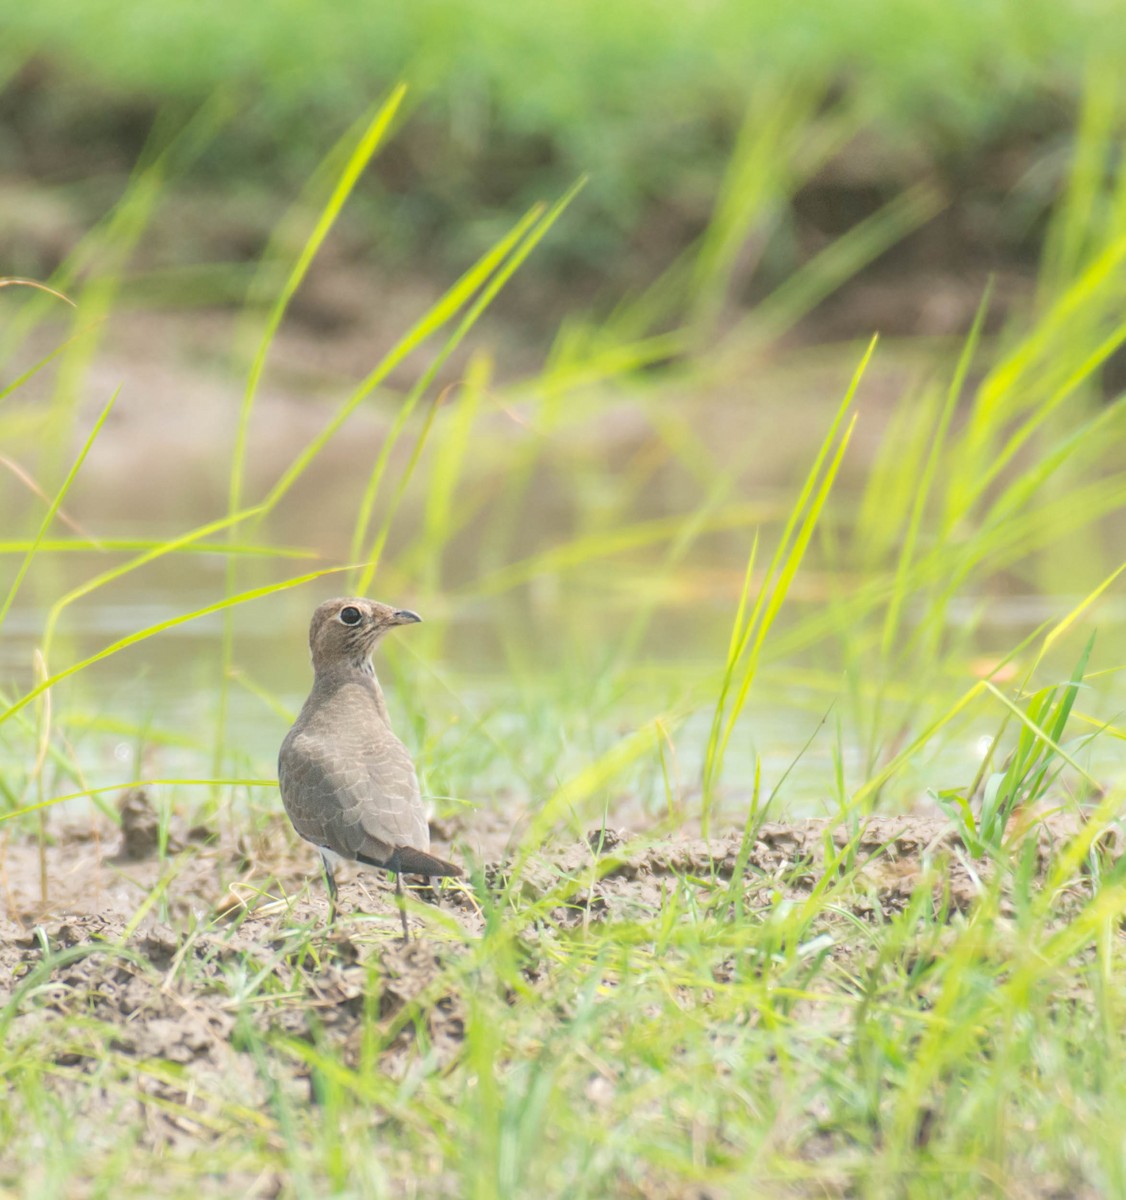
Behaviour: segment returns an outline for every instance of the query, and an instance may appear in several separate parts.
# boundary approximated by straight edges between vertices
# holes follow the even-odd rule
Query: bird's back
[[[371,675],[357,673],[352,677],[326,680],[319,677],[298,718],[282,743],[279,758],[279,779],[284,806],[299,835],[350,860],[360,856],[383,864],[399,846],[428,851],[430,836],[415,770],[406,748],[391,730],[379,685]]]

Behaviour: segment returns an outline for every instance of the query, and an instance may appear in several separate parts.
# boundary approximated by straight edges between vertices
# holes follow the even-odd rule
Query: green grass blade
[[[483,287],[448,340],[411,390],[396,419],[395,425],[384,442],[361,503],[353,538],[354,560],[362,554],[363,541],[390,453],[410,414],[441,368],[506,284],[552,227],[585,185],[585,179],[580,179],[531,227]],[[424,445],[436,411],[435,406],[415,447],[394,499],[388,507],[380,529],[365,559],[368,564],[355,587],[359,594],[365,594],[377,569],[389,529],[403,492]]]
[[[1054,722],[1049,731],[1050,735],[1057,741],[1061,740],[1067,723],[1070,717],[1079,688],[1085,677],[1086,669],[1095,640],[1096,634],[1092,632],[1077,662],[1056,713]]]
[[[478,290],[542,213],[542,205],[536,205],[518,221],[514,227],[464,274],[407,332],[348,397],[329,421],[284,471],[263,500],[263,507],[268,513],[275,507],[361,402],[377,388],[399,364],[435,332],[451,320]]]
[[[193,543],[211,534],[235,525],[258,514],[259,508],[251,508],[200,526],[172,540],[152,546],[127,562],[104,572],[85,582],[64,595],[51,606],[45,625],[42,643],[42,651],[44,658],[49,660],[56,624],[66,607],[103,586],[119,579],[164,556],[181,551]]]
[[[286,559],[305,559],[321,557],[313,548],[275,545],[264,543],[236,543],[197,541],[189,533],[190,540],[170,548],[170,554],[259,557]],[[162,540],[139,538],[111,538],[94,540],[90,538],[56,539],[45,538],[38,543],[38,555],[58,553],[68,554],[87,553],[103,556],[116,552],[160,550],[170,544]],[[0,541],[0,555],[23,554],[34,544],[34,539],[12,539]],[[235,514],[235,521],[242,520],[242,514]],[[232,518],[223,518],[224,524]]]
[[[239,508],[243,487],[247,441],[254,402],[270,347],[291,301],[362,173],[382,144],[405,95],[406,87],[399,84],[375,113],[344,164],[331,193],[302,248],[270,312],[250,369],[240,413],[232,459],[229,493],[229,508],[232,512]]]
[[[71,334],[48,354],[20,374],[6,386],[0,390],[0,402],[5,400],[36,375],[41,370],[46,367],[75,343],[94,329],[95,325],[88,325]]]
[[[895,244],[939,214],[946,205],[944,198],[930,184],[919,184],[894,198],[881,208],[835,239],[790,275],[745,317],[724,340],[732,346],[745,346],[748,340],[759,341],[781,337],[807,314]]]
[[[907,579],[919,540],[924,514],[937,474],[951,421],[979,343],[992,289],[988,286],[979,306],[969,335],[964,344],[930,443],[930,448],[914,496],[911,512],[903,538],[890,600],[887,608],[881,639],[881,656],[887,661],[899,629],[903,605],[911,593],[907,585]]]
[[[53,521],[63,501],[111,411],[120,393],[120,388],[113,393],[96,420],[63,482],[53,499],[40,525],[37,535],[27,550],[0,610],[0,622],[1,626],[29,569],[44,536]]]
[[[726,748],[753,681],[762,644],[787,594],[826,500],[848,444],[855,421],[855,415],[838,441],[838,434],[876,345],[873,338],[854,374],[849,387],[822,442],[799,495],[789,514],[779,543],[751,613],[740,630],[738,625],[734,626],[719,697],[715,705],[705,758],[703,780],[705,822]],[[726,702],[736,666],[749,653],[738,690],[729,708]],[[745,599],[743,595],[737,613],[740,619],[745,611]]]
[[[233,778],[183,778],[161,777],[137,780],[129,779],[56,796],[0,814],[0,822],[14,819],[74,800],[90,798],[137,787],[251,787],[273,789],[277,787],[277,779]]]
[[[347,566],[324,569],[308,573],[277,583],[254,588],[220,600],[190,612],[153,624],[116,641],[94,654],[50,676],[0,713],[0,724],[11,718],[50,687],[100,661],[169,629],[215,612],[220,612],[281,591],[285,591],[322,577],[351,569]]]
[[[785,600],[826,501],[847,448],[857,419],[854,415],[843,435],[823,480],[812,500],[788,556],[780,563],[778,575],[762,614],[754,628],[754,639],[750,646],[748,661],[737,695],[726,718],[726,724],[719,751],[721,761],[756,674],[760,651],[767,635]]]
[[[228,513],[234,514],[241,506],[248,437],[256,396],[269,350],[291,300],[367,165],[383,142],[405,95],[405,86],[399,85],[375,112],[352,150],[345,159],[334,186],[300,251],[271,309],[250,368],[241,406],[231,462],[228,496]],[[228,698],[228,682],[233,660],[233,626],[228,617],[224,622],[222,649],[222,669],[216,713],[217,731],[213,773],[219,774],[223,754]],[[226,570],[227,593],[235,591],[237,578],[237,562],[229,557]],[[229,531],[232,540],[235,531],[232,525]],[[268,511],[268,506],[259,506],[262,512]]]
[[[991,682],[987,680],[983,682],[983,687],[1004,704],[1020,722],[1031,738],[1048,748],[1076,771],[1083,779],[1098,790],[1100,784],[1078,763],[1030,716]]]

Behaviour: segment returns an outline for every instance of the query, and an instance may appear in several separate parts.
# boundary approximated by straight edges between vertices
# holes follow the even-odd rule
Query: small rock
[[[151,856],[156,852],[159,842],[159,818],[145,788],[135,787],[126,790],[119,799],[118,808],[121,817],[122,841],[122,857],[132,860],[143,859]]]
[[[586,840],[591,849],[597,854],[608,854],[626,843],[629,839],[629,835],[626,831],[607,828],[599,828],[589,831],[586,835]]]

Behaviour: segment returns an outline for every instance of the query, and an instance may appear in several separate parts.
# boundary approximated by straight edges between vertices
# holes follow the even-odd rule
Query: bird
[[[308,635],[315,680],[311,691],[279,749],[278,776],[283,805],[298,835],[320,851],[329,895],[329,927],[335,922],[337,894],[335,868],[343,860],[393,872],[405,944],[410,939],[401,881],[403,871],[435,877],[461,877],[461,868],[430,853],[430,833],[414,764],[405,746],[393,732],[385,700],[372,663],[372,651],[388,630],[422,621],[417,613],[364,598],[334,598],[319,605],[313,614]]]

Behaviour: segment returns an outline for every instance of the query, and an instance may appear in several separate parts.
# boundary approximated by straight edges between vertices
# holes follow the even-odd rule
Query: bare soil
[[[333,1047],[343,1063],[354,1068],[366,1052],[362,1033],[375,1006],[383,1036],[378,1068],[400,1078],[417,1058],[420,1036],[430,1054],[451,1067],[461,1054],[466,1006],[447,968],[485,928],[480,906],[470,888],[431,892],[420,879],[412,889],[412,942],[402,945],[391,883],[370,873],[341,880],[341,915],[335,928],[309,941],[307,931],[326,918],[326,898],[311,855],[281,819],[250,835],[173,827],[161,854],[159,826],[144,794],[132,792],[121,798],[122,827],[100,817],[84,828],[70,827],[41,851],[34,841],[14,840],[0,846],[0,876],[5,914],[0,926],[0,998],[10,1037],[52,1047],[56,1086],[86,1095],[92,1074],[106,1054],[136,1063],[148,1147],[156,1151],[215,1138],[214,1105],[236,1085],[249,1119],[269,1101],[242,1027],[248,1008],[231,998],[230,972],[263,971],[273,978],[268,1002],[250,1008],[257,1032]],[[737,830],[709,840],[693,837],[655,839],[611,830],[550,847],[517,866],[506,849],[513,825],[499,813],[470,817],[490,893],[508,886],[508,904],[548,903],[545,920],[528,929],[527,981],[535,989],[545,975],[535,943],[587,923],[653,918],[670,887],[687,879],[704,902],[727,904],[735,891],[749,909],[766,908],[781,890],[796,901],[807,899],[828,870],[844,872],[834,856],[849,843],[847,831],[822,819],[765,825],[748,848]],[[987,873],[964,854],[949,823],[933,816],[872,818],[859,835],[846,902],[824,909],[817,923],[832,934],[834,958],[867,955],[862,929],[905,907],[925,876],[933,880],[935,912],[949,919],[972,904]],[[298,1101],[315,1100],[316,1074],[299,1059],[280,1057],[273,1067]],[[1075,820],[1056,817],[1039,824],[1036,871],[1043,875],[1060,838],[1074,831]],[[434,826],[440,854],[463,843],[464,830],[452,822]],[[275,1195],[278,1181],[247,1179],[246,1195]],[[47,901],[41,900],[41,867],[46,869]],[[729,886],[741,869],[742,887]]]

